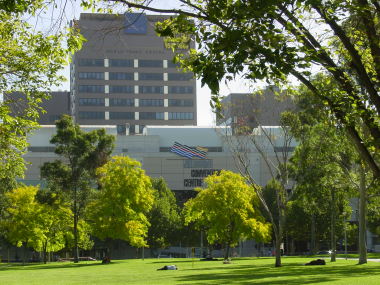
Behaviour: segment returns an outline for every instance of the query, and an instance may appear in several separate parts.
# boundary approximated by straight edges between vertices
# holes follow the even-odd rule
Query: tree
[[[79,246],[78,223],[87,203],[90,190],[92,185],[95,181],[95,169],[106,163],[112,152],[113,148],[114,136],[106,134],[104,129],[100,129],[89,132],[85,132],[80,129],[79,125],[75,124],[70,116],[64,115],[61,119],[56,122],[56,133],[52,138],[50,142],[56,145],[55,152],[64,159],[45,163],[41,168],[41,176],[49,181],[50,186],[60,191],[66,192],[69,197],[73,214],[74,255],[74,262],[79,262]]]
[[[7,240],[18,247],[24,246],[23,264],[25,263],[26,257],[26,251],[28,246],[36,246],[40,240],[42,235],[42,229],[40,223],[40,217],[42,209],[40,204],[35,199],[38,187],[32,186],[24,186],[15,189],[5,194],[7,201],[7,207],[4,216],[1,221],[1,226]]]
[[[40,203],[41,209],[40,215],[38,217],[41,230],[41,237],[39,242],[35,248],[43,253],[43,260],[45,264],[47,261],[47,253],[59,251],[65,247],[67,242],[67,232],[72,231],[73,223],[73,214],[67,202],[64,202],[59,195],[51,191],[47,191],[44,189],[40,189],[37,193],[36,199]]]
[[[312,218],[315,219],[316,214],[320,215],[324,208],[331,214],[331,220],[337,218],[337,222],[343,220],[343,212],[347,216],[350,211],[341,204],[347,204],[348,199],[354,197],[353,189],[358,188],[360,205],[359,217],[359,263],[366,263],[365,233],[366,229],[366,206],[367,200],[365,187],[366,183],[362,181],[362,168],[357,166],[362,164],[352,147],[347,141],[344,130],[339,123],[318,98],[311,97],[307,88],[299,88],[297,99],[298,112],[290,115],[293,119],[291,130],[300,143],[295,152],[293,159],[293,176],[297,182],[296,192],[298,197],[303,197],[306,203],[304,207],[313,213]],[[319,73],[313,80],[313,84],[322,88],[326,88],[326,93],[332,93],[336,92],[333,82],[328,83],[329,78]],[[335,247],[334,238],[336,234],[331,233],[332,241],[331,250]],[[329,205],[324,205],[328,196],[332,197]],[[334,223],[330,222],[332,233]],[[341,207],[334,206],[335,202],[341,205]]]
[[[14,181],[17,177],[24,177],[25,163],[22,156],[27,149],[26,136],[39,126],[36,121],[41,111],[40,105],[42,99],[47,99],[51,87],[59,84],[65,79],[58,73],[67,64],[70,54],[81,47],[82,37],[75,28],[71,28],[64,32],[60,31],[48,35],[42,32],[36,32],[35,27],[27,23],[25,13],[36,15],[37,11],[45,9],[49,4],[44,1],[1,1],[0,6],[0,93],[2,99],[0,103],[0,180]]]
[[[376,178],[380,178],[380,168],[376,157],[380,150],[380,125],[379,121],[380,101],[379,91],[380,81],[380,48],[378,22],[380,14],[380,4],[376,1],[359,0],[351,1],[245,1],[241,0],[231,1],[180,1],[182,5],[178,10],[152,7],[152,1],[142,0],[131,1],[125,0],[114,0],[111,4],[120,3],[131,8],[143,9],[156,12],[169,13],[177,16],[156,25],[160,36],[171,37],[172,46],[177,52],[176,61],[181,63],[182,67],[189,69],[206,84],[214,94],[218,94],[220,80],[233,80],[237,74],[252,80],[265,80],[275,82],[285,82],[291,75],[307,87],[311,92],[325,104],[344,127],[352,144]],[[335,83],[337,92],[329,93],[312,83],[309,76],[317,68],[329,75],[329,79]],[[199,49],[184,53],[183,46],[190,37],[196,40]],[[212,98],[214,107],[220,107],[217,95]],[[367,131],[366,135],[361,132],[362,126]],[[90,5],[96,2],[90,0]]]
[[[111,160],[101,167],[95,172],[99,175],[99,182],[101,186],[99,192],[95,194],[95,197],[88,206],[87,211],[87,217],[92,228],[93,234],[102,240],[109,238],[112,239],[119,239],[127,241],[133,246],[139,247],[143,247],[147,246],[145,238],[147,234],[149,223],[147,216],[153,205],[154,199],[154,194],[150,179],[141,168],[141,163],[128,157],[114,156]]]
[[[151,179],[153,190],[154,188],[154,203],[147,216],[150,224],[147,237],[148,245],[152,248],[165,248],[177,240],[176,234],[181,226],[181,219],[179,214],[175,196],[171,190],[168,187],[164,179],[162,178],[155,178]]]
[[[265,223],[264,219],[258,209],[258,198],[253,189],[248,185],[243,177],[232,172],[222,170],[219,175],[215,174],[205,178],[206,188],[195,188],[198,192],[197,196],[185,203],[185,223],[195,222],[198,228],[207,228],[207,239],[210,244],[220,243],[225,245],[225,254],[224,259],[228,261],[230,254],[230,247],[235,246],[240,240],[248,238],[253,238],[259,241],[268,239],[270,230],[269,224]]]

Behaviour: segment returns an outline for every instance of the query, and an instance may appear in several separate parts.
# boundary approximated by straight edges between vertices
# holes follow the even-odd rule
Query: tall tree
[[[181,225],[181,218],[179,214],[179,211],[174,193],[169,189],[164,179],[161,177],[151,179],[153,189],[155,198],[152,208],[147,215],[150,225],[147,238],[148,244],[151,248],[166,248],[179,239],[176,236]]]
[[[0,180],[9,182],[18,177],[24,177],[25,163],[22,156],[27,148],[26,135],[38,127],[37,119],[41,110],[39,105],[42,99],[47,99],[49,90],[55,85],[59,85],[65,78],[60,75],[60,71],[68,62],[70,53],[79,49],[83,38],[74,27],[63,32],[59,31],[48,34],[37,31],[33,25],[28,24],[26,15],[34,15],[47,8],[52,1],[18,1],[1,1],[0,6],[0,108]],[[1,182],[0,187],[5,186]]]
[[[150,224],[148,220],[147,215],[152,207],[154,200],[154,193],[151,183],[150,178],[146,175],[139,162],[128,157],[116,156],[96,171],[99,176],[100,190],[95,195],[95,197],[88,206],[87,213],[87,217],[92,228],[93,234],[102,240],[107,239],[118,239],[127,241],[132,245],[138,247],[148,246],[145,239]]]
[[[1,227],[7,240],[18,247],[24,246],[23,264],[25,263],[26,257],[26,252],[28,247],[37,245],[41,238],[42,234],[42,228],[40,222],[42,208],[36,199],[36,195],[39,187],[31,186],[23,186],[15,189],[5,194],[7,201],[7,205],[4,216],[1,220]]]
[[[379,121],[380,103],[379,89],[380,83],[380,47],[378,23],[380,15],[379,3],[375,1],[360,0],[350,1],[324,1],[320,0],[310,1],[293,0],[281,1],[247,1],[241,0],[231,1],[227,0],[215,1],[180,0],[181,8],[175,9],[166,9],[162,7],[153,7],[154,2],[146,0],[114,0],[111,4],[118,3],[133,8],[178,15],[157,25],[159,35],[173,38],[172,45],[177,52],[176,60],[181,62],[182,66],[191,70],[210,88],[213,94],[218,94],[220,80],[232,80],[238,75],[254,80],[264,79],[274,82],[282,82],[292,76],[307,87],[313,95],[323,101],[345,129],[351,142],[376,178],[380,178],[380,167],[376,157],[380,150],[380,125]],[[335,83],[336,92],[328,93],[310,80],[309,75],[317,67]],[[182,47],[191,37],[196,40],[198,49],[184,54]],[[214,106],[219,107],[218,96],[213,97]],[[366,136],[361,131],[362,125],[366,131]],[[97,1],[89,1],[93,4]]]
[[[248,238],[253,238],[258,241],[263,241],[268,239],[270,231],[270,226],[265,221],[259,210],[259,200],[253,188],[248,185],[243,177],[238,174],[228,171],[223,170],[219,175],[215,174],[205,178],[206,188],[195,188],[198,192],[197,196],[185,203],[185,223],[194,222],[200,228],[207,228],[206,234],[208,242],[211,244],[219,243],[225,245],[225,252],[224,259],[228,260],[230,256],[230,248],[237,245],[238,241]]]
[[[104,129],[95,130],[90,132],[85,132],[80,129],[79,125],[75,124],[70,116],[66,115],[56,122],[56,133],[52,138],[50,142],[56,145],[55,153],[62,157],[62,160],[57,160],[53,162],[47,162],[41,168],[41,176],[46,179],[50,184],[54,184],[56,189],[67,193],[71,202],[73,217],[74,251],[74,261],[79,262],[79,252],[78,223],[81,216],[86,205],[91,187],[95,182],[95,169],[107,162],[112,152],[113,148],[114,136],[106,134]]]

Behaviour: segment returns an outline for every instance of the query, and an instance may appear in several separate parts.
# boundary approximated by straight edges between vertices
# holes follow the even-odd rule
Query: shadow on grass
[[[61,269],[68,268],[66,269],[79,268],[85,267],[100,266],[112,266],[113,264],[117,264],[121,262],[113,261],[109,264],[102,264],[100,260],[99,262],[86,263],[80,262],[81,263],[56,262],[45,264],[38,264],[34,263],[22,265],[23,264],[0,264],[0,271],[15,270],[23,270],[27,269],[36,270],[57,269]]]
[[[330,263],[326,266],[316,266],[311,267],[302,265],[299,263],[286,263],[283,267],[277,268],[273,267],[273,264],[263,265],[255,265],[253,262],[252,265],[230,265],[217,267],[197,269],[187,269],[187,271],[197,271],[192,274],[188,274],[184,277],[176,278],[179,284],[188,282],[198,284],[227,284],[231,283],[246,284],[299,284],[326,283],[345,278],[357,278],[380,274],[380,267],[370,267],[353,264],[332,264]],[[224,269],[221,274],[220,269]]]

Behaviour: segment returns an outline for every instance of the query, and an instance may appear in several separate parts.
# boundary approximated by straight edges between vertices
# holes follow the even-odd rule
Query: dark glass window
[[[110,88],[110,93],[134,93],[134,86],[129,86],[115,85],[111,85]]]
[[[112,119],[124,119],[133,120],[134,118],[134,112],[110,112],[109,114],[109,118]]]
[[[87,93],[104,93],[105,87],[104,89],[104,85],[79,85],[78,91],[80,92]]]
[[[104,78],[104,72],[79,72],[79,79],[86,79],[103,80]]]
[[[110,106],[134,106],[134,99],[130,98],[110,98],[109,100]]]
[[[145,106],[147,107],[152,106],[164,106],[164,100],[162,99],[140,99],[139,102],[139,106],[144,107],[142,106],[146,107]]]
[[[80,111],[79,114],[79,118],[82,119],[100,119],[104,120],[105,118],[105,113],[103,112],[92,112]]]
[[[169,86],[169,93],[185,94],[189,94],[193,93],[193,87],[191,86]]]
[[[81,66],[104,66],[104,59],[90,59],[80,58],[82,59],[78,59],[78,65]]]
[[[163,94],[163,86],[139,86],[139,93],[146,94],[146,93],[157,94]]]
[[[79,98],[79,105],[82,106],[104,106],[104,98]]]
[[[133,73],[117,72],[110,72],[109,75],[109,79],[112,80],[134,80],[134,75]]]
[[[163,78],[163,74],[161,73],[139,73],[139,80],[161,80],[162,82]]]
[[[139,119],[144,120],[163,120],[164,118],[164,113],[162,112],[140,112],[139,117]]]
[[[112,67],[133,67],[134,65],[133,60],[131,59],[110,59],[109,61],[109,65]]]
[[[191,112],[169,112],[168,117],[169,120],[192,120],[193,118],[193,113]]]
[[[170,58],[168,61],[168,68],[180,68],[180,65],[178,63],[174,63]]]
[[[168,102],[168,106],[185,107],[189,107],[193,106],[193,100],[191,99],[169,99]]]
[[[171,81],[187,81],[192,79],[193,78],[193,74],[191,73],[169,73],[168,76],[168,80]]]
[[[139,60],[138,65],[140,67],[149,67],[162,68],[163,66],[163,61],[161,60]]]

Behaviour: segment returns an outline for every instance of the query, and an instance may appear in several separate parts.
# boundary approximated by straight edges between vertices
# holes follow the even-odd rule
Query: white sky
[[[201,88],[199,79],[197,82],[197,95],[198,125],[201,126],[211,126],[215,125],[215,115],[212,111],[209,103],[211,96],[210,90],[206,87]],[[220,94],[224,96],[230,93],[247,92],[252,91],[254,88],[247,86],[250,84],[245,80],[241,80],[237,79],[227,85],[221,84]],[[92,12],[90,11],[85,11],[80,6],[80,1],[69,0],[65,7],[65,14],[62,22],[68,22],[74,18],[78,19],[81,12]],[[46,20],[50,22],[51,26],[51,20],[60,17],[59,11],[62,11],[65,0],[60,0],[58,7],[55,11],[50,11],[46,14],[40,15],[38,26],[46,27],[42,22]],[[181,4],[176,0],[152,0],[152,7],[163,7],[167,9],[174,8],[178,8]],[[55,87],[56,90],[69,90],[69,67],[67,67],[61,72],[68,80],[60,86]],[[118,8],[116,12],[122,12]],[[147,11],[147,14],[152,14],[151,12]]]

